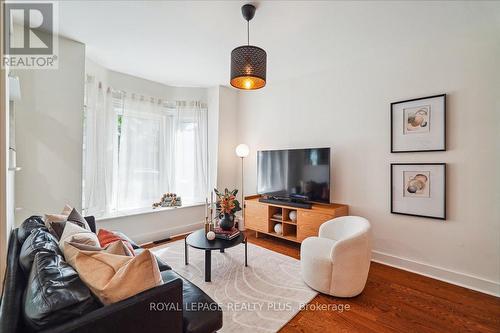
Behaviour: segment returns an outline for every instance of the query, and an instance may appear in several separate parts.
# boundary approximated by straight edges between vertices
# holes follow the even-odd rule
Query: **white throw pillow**
[[[64,254],[64,248],[67,242],[73,242],[87,245],[91,246],[100,247],[99,241],[97,235],[91,231],[83,228],[75,224],[71,223],[66,223],[66,225],[59,241],[59,247]]]

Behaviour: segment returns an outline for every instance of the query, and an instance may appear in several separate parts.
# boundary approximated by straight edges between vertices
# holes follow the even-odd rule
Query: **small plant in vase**
[[[239,193],[237,189],[230,191],[226,188],[222,193],[216,189],[213,189],[217,196],[216,210],[219,217],[220,221],[219,225],[221,229],[226,230],[231,230],[234,225],[235,213],[241,210],[240,203],[236,198],[236,194]]]

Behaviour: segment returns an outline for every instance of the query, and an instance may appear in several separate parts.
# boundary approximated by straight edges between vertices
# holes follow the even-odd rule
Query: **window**
[[[85,119],[84,136],[84,201],[85,213],[100,216],[120,211],[150,207],[166,192],[174,192],[181,196],[183,203],[204,201],[207,191],[207,109],[199,103],[165,103],[156,99],[148,99],[143,97],[114,92],[105,92],[99,87],[92,100],[92,94],[88,94]]]

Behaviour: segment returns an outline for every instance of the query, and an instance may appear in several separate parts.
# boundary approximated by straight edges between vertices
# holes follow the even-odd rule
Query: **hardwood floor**
[[[350,309],[342,311],[302,310],[285,326],[280,331],[281,333],[314,332],[467,332],[500,332],[500,298],[484,294],[409,272],[372,262],[366,288],[362,294],[353,298],[343,299],[320,294],[312,300],[310,304],[317,307],[322,306],[349,305]],[[283,240],[260,235],[257,239],[254,232],[247,232],[249,242],[286,255],[299,259],[300,255],[300,245]],[[184,237],[177,237],[173,240],[181,239]]]

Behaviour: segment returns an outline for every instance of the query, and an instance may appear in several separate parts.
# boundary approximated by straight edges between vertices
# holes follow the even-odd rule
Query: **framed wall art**
[[[413,152],[436,151],[446,151],[446,94],[442,94],[421,98],[413,99],[391,103],[391,153]]]
[[[393,163],[391,166],[391,213],[439,219],[446,220],[446,163]]]

